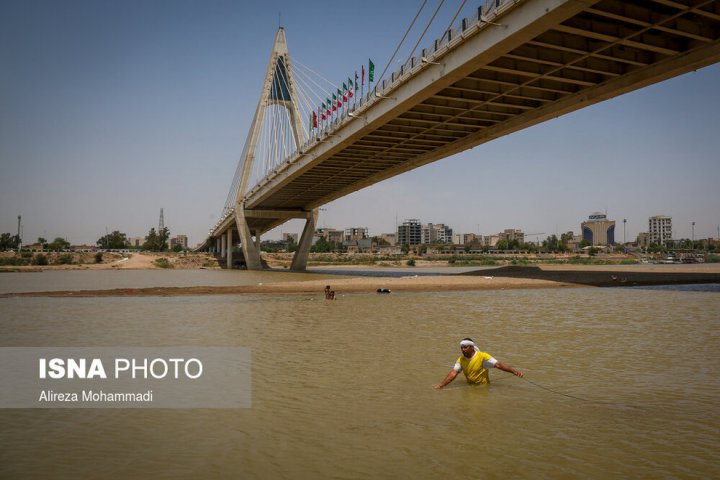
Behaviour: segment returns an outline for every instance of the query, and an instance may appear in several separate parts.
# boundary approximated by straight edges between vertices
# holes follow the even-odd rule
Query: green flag
[[[373,82],[374,80],[374,65],[372,61],[373,60],[369,60],[368,78],[369,82]]]

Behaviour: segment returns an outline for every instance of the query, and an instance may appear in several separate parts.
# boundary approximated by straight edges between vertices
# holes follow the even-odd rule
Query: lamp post
[[[623,219],[623,246],[625,246],[626,242],[626,224],[627,220],[625,219]]]

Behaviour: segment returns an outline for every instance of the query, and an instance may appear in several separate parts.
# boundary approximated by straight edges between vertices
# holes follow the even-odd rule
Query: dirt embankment
[[[74,270],[123,269],[152,269],[161,268],[194,269],[220,268],[217,260],[212,255],[204,253],[181,253],[169,252],[155,253],[145,252],[139,253],[103,252],[99,258],[96,252],[37,252],[16,254],[9,252],[0,253],[0,271]]]
[[[408,275],[401,277],[374,277],[365,275],[354,277],[331,277],[323,274],[322,278],[298,281],[283,281],[259,283],[255,285],[178,287],[127,288],[108,290],[60,291],[50,292],[31,292],[0,295],[4,297],[27,296],[62,297],[148,296],[214,295],[241,294],[322,294],[325,285],[329,285],[340,295],[347,293],[372,293],[380,289],[386,289],[393,293],[402,292],[521,289],[596,287],[701,283],[720,283],[720,264],[705,265],[641,266],[610,266],[595,268],[552,265],[547,268],[531,267],[504,267],[451,275],[431,276]]]

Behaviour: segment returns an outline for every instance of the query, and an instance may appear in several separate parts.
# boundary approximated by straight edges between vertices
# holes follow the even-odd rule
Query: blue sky
[[[222,210],[257,102],[270,50],[279,22],[285,27],[291,56],[326,77],[342,81],[371,57],[380,73],[422,2],[410,1],[385,2],[369,0],[351,10],[331,1],[294,2],[218,1],[0,0],[0,232],[16,232],[17,215],[22,215],[24,241],[63,236],[73,243],[93,243],[108,230],[117,230],[140,237],[157,224],[161,207],[171,234],[188,234],[191,245],[201,241]],[[649,215],[672,215],[675,237],[690,237],[693,220],[696,238],[716,236],[720,218],[720,88],[720,66],[715,65],[541,124],[372,186],[324,206],[319,225],[338,228],[365,226],[374,234],[390,232],[406,217],[450,225],[456,233],[477,232],[489,235],[510,227],[546,235],[579,229],[580,223],[597,210],[617,221],[616,238],[622,240],[622,218],[627,218],[627,240],[646,230]],[[424,45],[451,20],[460,2],[445,2]],[[435,5],[423,14],[407,43],[411,48]],[[300,222],[290,222],[265,238],[278,238],[281,232],[301,232]],[[410,50],[406,46],[398,57],[405,59]],[[469,2],[463,14],[476,7]]]

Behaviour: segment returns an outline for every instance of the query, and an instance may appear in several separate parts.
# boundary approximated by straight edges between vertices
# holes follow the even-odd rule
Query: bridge
[[[240,243],[247,269],[262,269],[259,248],[261,235],[295,217],[307,220],[290,269],[305,269],[320,206],[373,184],[541,122],[720,61],[720,4],[719,0],[494,0],[484,2],[470,18],[464,18],[368,92],[361,92],[352,105],[334,112],[323,102],[322,111],[312,112],[310,130],[303,128],[297,80],[282,28],[277,32],[260,99],[224,211],[204,246],[222,254],[229,268],[232,264],[232,247]],[[263,123],[269,109],[282,110],[288,122],[281,135],[291,139],[292,150],[276,148],[272,134],[269,148],[283,151],[275,162],[267,162],[254,184],[250,180],[262,136]]]

